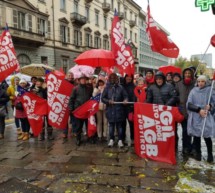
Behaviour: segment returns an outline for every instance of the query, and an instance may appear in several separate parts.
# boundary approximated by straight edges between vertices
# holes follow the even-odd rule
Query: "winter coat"
[[[25,109],[19,110],[20,109],[15,108],[15,117],[18,118],[27,118],[27,115],[25,111],[23,110]],[[15,107],[16,107],[16,104],[20,102],[21,102],[21,97],[19,94],[16,98],[14,103]]]
[[[126,100],[128,100],[128,96],[125,90],[121,85],[117,84],[114,85],[108,84],[105,88],[102,94],[102,102],[106,104],[106,116],[108,120],[108,122],[112,123],[117,122],[121,122],[125,120],[126,119],[125,106],[126,105],[120,104],[109,104],[110,99],[111,100],[115,102],[122,102]]]
[[[199,87],[194,87],[191,91],[188,97],[187,103],[186,104],[188,115],[188,124],[187,128],[188,132],[188,135],[200,137],[202,133],[204,118],[201,117],[199,113],[200,109],[204,109],[208,102],[209,95],[211,87],[210,86],[206,86],[206,87],[200,89]],[[213,89],[212,95],[210,100],[211,110],[208,114],[206,120],[205,128],[204,130],[203,137],[207,138],[210,137],[215,137],[215,120],[214,116],[215,96],[215,92]]]
[[[7,89],[7,93],[10,98],[11,104],[12,105],[14,105],[15,99],[16,98],[15,93],[16,89],[15,82],[15,77],[14,75],[11,79],[11,84]]]
[[[91,87],[86,84],[79,84],[79,85],[73,88],[70,98],[69,103],[69,109],[70,111],[74,111],[76,108],[80,106],[86,102],[91,98],[93,90],[92,91],[92,87]]]
[[[0,89],[0,106],[6,106],[8,101],[10,100],[8,94],[7,96],[7,92],[3,89]]]
[[[147,95],[146,102],[149,103],[164,105],[171,106],[175,106],[175,105],[177,101],[177,94],[175,89],[172,84],[166,83],[165,83],[161,86],[159,86],[155,84],[151,85],[147,90]]]

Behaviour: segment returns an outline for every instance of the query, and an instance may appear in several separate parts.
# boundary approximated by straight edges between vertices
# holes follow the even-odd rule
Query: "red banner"
[[[19,67],[19,63],[16,57],[16,53],[14,47],[11,36],[8,30],[4,30],[0,38],[0,82],[2,82],[8,76],[14,72]]]
[[[34,136],[38,136],[42,130],[43,126],[43,116],[47,114],[47,101],[44,99],[34,94],[34,93],[27,92],[22,96],[21,100],[24,107],[24,109],[27,115],[28,120],[32,129]]]
[[[95,135],[97,131],[96,122],[95,117],[96,116],[92,115],[88,118],[88,137],[91,137]]]
[[[111,36],[111,40],[112,50],[116,59],[117,67],[118,67],[121,74],[124,75],[124,73],[127,73],[129,75],[134,74],[134,70],[133,72],[134,66],[134,61],[132,53],[130,46],[127,46],[125,43],[123,35],[121,32],[121,26],[119,18],[116,12],[115,10],[115,13],[114,18],[112,24]]]
[[[153,104],[135,103],[134,108],[134,115],[135,137],[135,151],[138,156],[145,158],[149,158],[157,161],[164,162],[172,164],[176,164],[175,153],[175,121],[180,122],[185,118],[180,113],[176,107],[172,107],[168,106]]]
[[[72,90],[74,86],[63,78],[62,76],[58,76],[52,72],[47,75],[46,79],[47,81],[48,97],[47,102],[48,100],[48,120],[50,125],[56,128],[63,129],[67,127],[69,115],[68,104],[69,104],[69,100]]]

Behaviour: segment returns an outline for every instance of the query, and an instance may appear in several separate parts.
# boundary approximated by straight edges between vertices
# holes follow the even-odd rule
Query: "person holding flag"
[[[79,85],[73,88],[72,93],[70,97],[69,104],[69,109],[71,113],[72,114],[74,110],[76,109],[86,102],[91,98],[93,91],[92,87],[87,85],[87,78],[83,73],[81,77],[79,77]],[[85,119],[75,117],[75,114],[74,117],[70,118],[74,121],[74,125],[73,126],[75,131],[76,137],[76,145],[79,146],[80,146],[81,142],[81,138],[82,128],[85,122],[86,128],[87,126],[88,119],[87,118]]]
[[[110,140],[108,144],[109,147],[113,147],[114,143],[114,135],[115,127],[117,128],[118,132],[118,147],[122,148],[124,146],[122,141],[123,139],[123,125],[122,125],[126,118],[125,108],[124,104],[126,104],[128,100],[128,96],[127,93],[124,88],[120,85],[119,86],[119,81],[118,77],[116,73],[113,73],[109,75],[109,81],[102,94],[102,102],[106,104],[106,115],[109,125],[109,132]]]
[[[213,149],[212,139],[210,138],[215,137],[215,121],[214,116],[215,92],[212,87],[207,82],[207,77],[204,75],[200,75],[197,79],[197,87],[194,87],[191,91],[188,97],[187,103],[186,104],[188,112],[188,126],[187,124],[188,135],[192,136],[194,137],[193,142],[194,153],[194,157],[197,161],[201,161],[201,136],[203,136],[207,147],[208,156],[206,161],[210,163],[214,161],[213,157],[213,153],[212,147]]]

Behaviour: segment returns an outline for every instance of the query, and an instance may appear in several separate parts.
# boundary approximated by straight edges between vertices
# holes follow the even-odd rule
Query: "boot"
[[[23,134],[19,135],[17,139],[20,140],[22,140],[24,136],[24,133],[21,133]]]
[[[47,135],[48,140],[54,140],[54,138],[52,134],[53,132],[53,128],[52,127],[48,127],[47,129],[47,133],[48,137]]]
[[[213,148],[212,139],[210,138],[204,138],[207,148],[208,157],[207,160],[208,163],[212,163],[214,159],[213,160],[213,155],[212,151],[213,153]]]
[[[25,134],[24,132],[24,137],[21,139],[24,141],[29,139],[29,133],[27,131]]]
[[[210,154],[208,154],[207,162],[209,163],[213,163],[214,160],[213,155],[211,152]]]
[[[76,137],[76,145],[79,146],[80,146],[81,142],[81,134],[78,134]]]
[[[43,132],[39,135],[38,139],[39,141],[43,141],[45,139],[44,135],[45,136],[44,132]]]
[[[17,128],[17,134],[20,135],[22,134],[22,132],[21,128]]]

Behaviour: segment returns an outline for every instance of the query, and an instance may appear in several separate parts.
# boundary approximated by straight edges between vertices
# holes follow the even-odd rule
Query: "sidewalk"
[[[205,161],[199,162],[189,159],[189,161],[181,156],[180,148],[177,154],[177,165],[173,165],[142,159],[136,156],[133,147],[125,147],[121,149],[116,147],[112,148],[108,148],[106,143],[101,143],[94,144],[84,143],[79,147],[76,147],[74,137],[65,141],[61,137],[61,132],[57,130],[54,131],[55,141],[50,141],[46,140],[41,142],[32,137],[28,142],[18,141],[16,138],[16,130],[13,124],[9,122],[9,126],[7,126],[4,140],[0,140],[0,193],[18,192],[27,193],[33,192],[40,193],[50,192],[57,193],[129,193],[177,192],[199,192],[203,193],[210,192],[215,192],[215,165],[206,163]],[[203,154],[206,158],[205,150],[205,145],[203,142]]]

